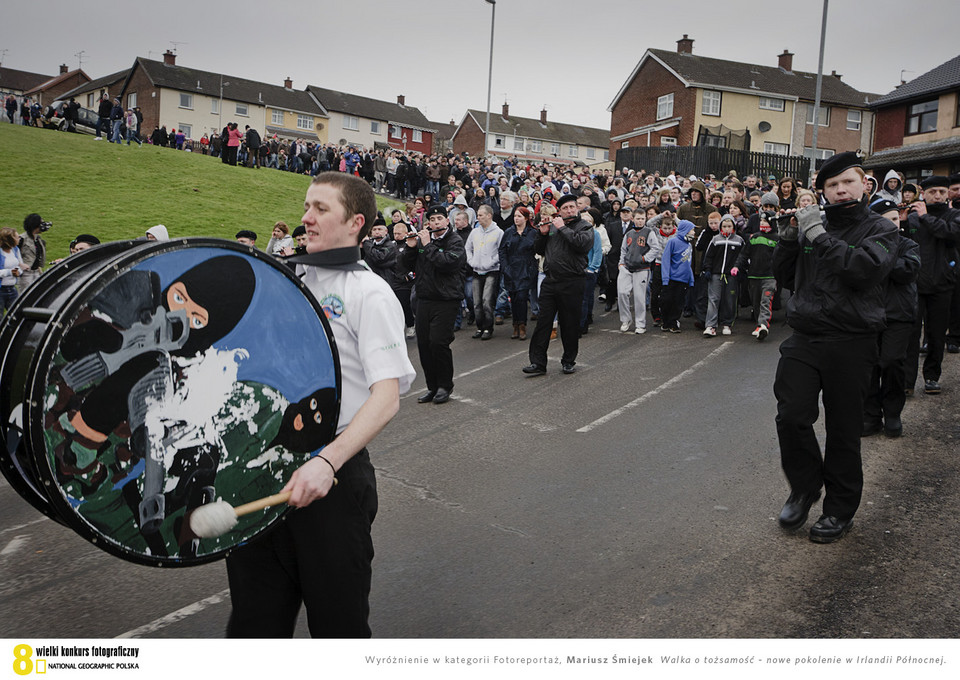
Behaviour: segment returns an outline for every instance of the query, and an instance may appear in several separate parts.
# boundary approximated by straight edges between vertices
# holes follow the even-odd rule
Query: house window
[[[248,105],[244,103],[237,103],[235,106],[235,111],[236,115],[241,116],[248,116]]]
[[[663,136],[665,137],[661,137],[661,147],[672,146],[677,146],[677,137],[669,137]]]
[[[344,114],[343,119],[342,127],[347,130],[352,130],[356,131],[359,129],[358,118],[353,116],[345,115]]]
[[[703,90],[702,115],[719,116],[721,111],[721,92],[717,91]]]
[[[314,120],[312,116],[302,114],[298,114],[297,125],[298,129],[309,130],[313,130]]]
[[[517,137],[514,138],[513,149],[515,151],[524,151],[524,139]]]
[[[594,160],[596,156],[595,149],[591,148],[587,148],[586,153],[586,159],[589,160]]]
[[[671,117],[673,113],[674,94],[670,92],[670,94],[659,97],[657,101],[657,120],[662,120]]]
[[[560,144],[558,143],[551,143],[551,149],[550,153],[555,156],[559,156],[560,150]]]
[[[698,145],[707,147],[726,148],[726,144],[727,142],[726,137],[719,135],[702,134],[699,138]]]
[[[629,141],[625,141],[621,143],[621,149],[624,149],[629,148]]]
[[[127,107],[131,109],[137,107],[137,92],[132,92],[127,94]]]
[[[419,143],[423,142],[423,135],[421,130],[412,130],[412,142]],[[503,139],[501,138],[500,142],[500,146],[503,147]]]
[[[380,130],[381,123],[378,121],[371,121],[370,133],[376,135],[381,135],[381,128]]]
[[[500,136],[494,136],[494,142],[495,148],[503,148],[505,143],[504,137]],[[414,131],[415,133],[420,131]]]
[[[818,120],[818,126],[829,126],[830,122],[830,107],[825,106],[821,106],[819,111]],[[813,124],[813,110],[814,108],[812,104],[808,104],[806,112],[806,124],[811,125]]]
[[[192,125],[183,123],[178,123],[177,131],[184,133],[185,139],[192,139]]]
[[[276,110],[272,110],[271,115],[271,124],[273,125],[282,126],[284,123],[284,115],[283,111]]]
[[[542,153],[542,142],[537,140],[536,140],[531,143],[531,150],[536,153]]]
[[[185,93],[180,93],[180,101],[179,108],[192,109],[193,107],[193,95]]]
[[[783,155],[789,155],[789,145],[787,144],[770,142],[764,142],[764,153]]]
[[[604,150],[603,153],[603,161],[609,161],[609,150]]]
[[[218,115],[220,111],[220,101],[217,99],[211,99],[211,114]]]
[[[777,111],[785,111],[785,100],[777,98],[759,97],[759,108],[761,109]]]
[[[847,121],[846,128],[849,130],[861,130],[862,112],[859,110],[849,109],[847,115]]]
[[[917,167],[904,170],[905,180],[908,183],[920,184],[925,179],[933,175],[933,169],[929,167],[925,168],[915,168]]]
[[[92,109],[94,107],[95,101],[95,94],[91,93],[87,95],[87,103],[86,108]]]
[[[912,105],[908,109],[906,123],[906,134],[918,134],[936,131],[937,126],[938,100],[933,100]]]
[[[402,138],[401,137],[401,131],[399,126],[395,125],[390,125],[389,127],[390,133],[390,137],[398,139]]]
[[[830,157],[834,155],[835,151],[831,149],[824,149],[818,148],[817,153],[815,157],[817,159],[825,159]],[[803,154],[807,159],[813,157],[813,151],[812,147],[805,147]]]

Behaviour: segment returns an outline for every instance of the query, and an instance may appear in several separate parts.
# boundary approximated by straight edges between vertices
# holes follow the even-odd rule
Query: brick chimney
[[[163,56],[164,64],[174,66],[176,59],[176,54],[170,50],[166,50]]]
[[[687,34],[684,34],[682,39],[677,41],[677,52],[681,54],[692,54],[692,48],[694,40],[689,38]]]
[[[842,79],[842,75],[837,73],[834,69],[833,71],[832,69],[831,76],[836,78],[836,79],[840,80]]]
[[[401,94],[397,96],[397,101],[398,105],[403,106],[405,105],[405,96]]]
[[[293,88],[293,84],[292,79],[288,76],[284,81],[284,85],[285,89],[289,89],[288,90]]]
[[[65,64],[61,64],[59,67],[59,73],[61,74],[65,74],[69,72],[69,67]]]
[[[786,71],[792,71],[792,59],[794,54],[785,49],[783,53],[778,56],[778,64],[780,68]]]
[[[507,102],[504,102],[503,106],[502,107],[502,117],[506,119],[509,118],[509,106]]]
[[[547,123],[547,111],[545,108],[541,110],[540,115],[540,121],[542,125],[546,125]]]

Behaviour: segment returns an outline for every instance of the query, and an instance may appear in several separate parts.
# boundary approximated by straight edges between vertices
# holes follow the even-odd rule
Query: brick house
[[[429,154],[433,152],[434,135],[437,131],[419,109],[406,105],[404,95],[399,95],[394,103],[309,85],[306,89],[329,114],[329,142],[337,144],[348,144],[367,149],[386,148]]]
[[[960,54],[915,79],[899,86],[894,90],[870,103],[876,118],[873,152],[865,161],[864,166],[882,178],[890,168],[902,172],[908,182],[917,182],[932,174],[947,175],[960,172]]]
[[[0,93],[4,98],[11,94],[19,96],[25,92],[33,89],[52,79],[54,76],[23,71],[4,67],[0,67]]]
[[[28,97],[32,100],[37,100],[41,105],[46,106],[61,98],[63,94],[85,83],[90,82],[91,78],[81,69],[70,71],[66,64],[62,64],[58,75],[24,92],[24,96]]]
[[[811,155],[816,81],[816,74],[794,71],[792,67],[793,54],[786,50],[778,56],[778,66],[755,65],[693,55],[693,39],[684,34],[675,52],[648,48],[607,109],[611,112],[610,152],[631,146],[716,146],[787,155]],[[858,91],[843,81],[835,71],[822,79],[821,110],[818,119],[818,158],[828,157],[837,151],[869,149],[872,134],[872,114],[867,105],[872,95]]]
[[[123,83],[129,73],[129,68],[125,70],[92,80],[61,95],[61,99],[68,99],[72,97],[83,107],[92,111],[97,112],[101,96],[105,95],[112,100],[120,91]],[[123,106],[131,108],[137,104],[127,103]]]
[[[489,136],[485,149],[484,134],[486,111],[467,110],[452,137],[454,153],[459,154],[507,156],[554,163],[590,165],[608,160],[609,131],[547,120],[547,110],[542,110],[539,119],[510,116],[509,105],[505,103],[500,114],[491,111]]]

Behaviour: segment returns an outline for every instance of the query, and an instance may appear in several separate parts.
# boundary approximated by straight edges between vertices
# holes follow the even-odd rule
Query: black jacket
[[[960,241],[960,211],[955,210],[944,204],[928,206],[926,215],[920,216],[913,212],[908,215],[904,231],[905,235],[919,245],[919,256],[922,264],[917,282],[917,289],[920,294],[929,294],[953,289],[957,274],[956,269],[960,263],[950,266],[950,262],[957,262],[957,246]]]
[[[463,241],[452,227],[443,237],[433,240],[425,246],[419,245],[406,249],[402,256],[404,267],[415,273],[416,294],[418,299],[440,301],[462,300],[464,293],[462,266],[466,259]]]
[[[610,251],[605,255],[605,259],[608,275],[611,279],[615,280],[618,275],[619,264],[621,253],[621,248],[624,236],[624,232],[622,220],[617,216],[613,219],[602,226],[606,230],[611,246]]]
[[[780,240],[774,252],[774,270],[776,278],[782,286],[794,291],[787,305],[787,322],[795,330],[822,340],[879,333],[885,327],[885,283],[896,260],[898,232],[894,224],[877,214],[868,210],[866,195],[856,207],[828,211],[824,224],[827,231],[810,244],[802,236],[796,241]]]
[[[557,229],[551,224],[548,235],[538,234],[535,243],[535,252],[545,258],[543,270],[549,279],[560,280],[583,277],[588,263],[588,255],[594,243],[593,227],[578,216],[572,220],[561,229]]]
[[[374,273],[380,276],[393,288],[396,284],[397,274],[396,270],[398,254],[397,243],[386,236],[379,244],[372,238],[364,241],[361,246],[362,258]]]
[[[898,244],[896,261],[888,279],[886,294],[886,316],[888,322],[914,323],[918,309],[917,280],[921,267],[918,244],[908,238],[901,236]]]
[[[767,279],[774,278],[774,269],[773,264],[774,254],[779,238],[778,234],[772,230],[767,232],[758,231],[745,240],[745,245],[738,258],[736,265],[739,270],[745,271],[749,279]]]
[[[504,234],[500,242],[499,251],[500,269],[504,287],[509,292],[529,290],[536,280],[537,276],[537,266],[534,253],[534,246],[538,230],[530,226],[526,227],[522,235],[518,234],[516,226],[504,229]]]

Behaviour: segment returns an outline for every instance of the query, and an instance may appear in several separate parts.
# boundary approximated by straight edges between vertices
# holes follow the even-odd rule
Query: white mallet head
[[[210,538],[220,536],[234,527],[238,520],[234,508],[229,504],[220,499],[215,502],[200,506],[193,511],[190,518],[190,527],[195,535],[201,538]]]

